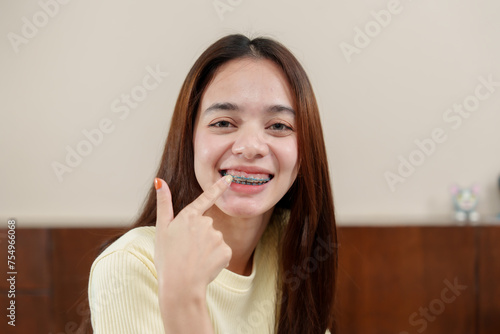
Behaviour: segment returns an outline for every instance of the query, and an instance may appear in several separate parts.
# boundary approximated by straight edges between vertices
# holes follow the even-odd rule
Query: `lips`
[[[232,168],[230,169],[223,169],[218,172],[223,176],[228,175],[233,175],[233,182],[235,183],[247,185],[256,186],[264,184],[269,182],[274,176],[266,171],[255,168]]]

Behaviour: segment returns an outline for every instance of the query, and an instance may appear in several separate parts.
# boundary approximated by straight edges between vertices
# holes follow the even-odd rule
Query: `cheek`
[[[275,152],[279,162],[280,166],[280,171],[289,173],[296,174],[298,166],[297,167],[298,157],[298,149],[296,140],[291,140],[287,143],[282,143],[281,145],[277,145]]]
[[[206,145],[204,139],[203,141],[203,136],[197,136],[194,145],[194,162],[195,174],[199,184],[200,184],[204,190],[204,181],[203,179],[206,174],[206,168],[209,164],[209,160],[210,156],[209,151],[209,146]]]
[[[218,136],[203,134],[205,133],[200,133],[195,137],[194,146],[194,151],[195,169],[198,179],[200,175],[198,173],[207,173],[207,168],[211,168],[215,167],[218,161],[224,152],[224,146],[221,140],[216,137]]]
[[[201,164],[205,164],[209,161],[211,156],[210,151],[210,146],[205,143],[201,142],[195,146],[195,153],[194,151],[195,157],[195,161]]]

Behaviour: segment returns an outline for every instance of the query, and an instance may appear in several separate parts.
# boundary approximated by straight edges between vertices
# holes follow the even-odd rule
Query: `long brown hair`
[[[194,123],[202,95],[220,67],[228,61],[245,57],[271,60],[281,68],[289,82],[296,110],[297,134],[299,165],[298,176],[290,189],[276,206],[290,210],[289,220],[285,225],[281,240],[279,253],[278,294],[276,334],[324,334],[327,328],[335,334],[334,304],[337,267],[337,249],[332,249],[337,241],[335,217],[328,165],[317,103],[309,80],[303,68],[295,57],[281,44],[269,38],[250,38],[237,34],[223,37],[210,46],[197,60],[186,77],[177,100],[157,177],[162,178],[168,183],[172,194],[174,216],[203,192],[195,176],[193,139]],[[133,227],[154,226],[156,222],[156,191],[152,185],[141,213]]]

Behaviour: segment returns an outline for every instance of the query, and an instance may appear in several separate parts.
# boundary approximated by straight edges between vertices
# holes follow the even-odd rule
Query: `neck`
[[[213,218],[213,225],[215,229],[221,231],[223,235],[224,241],[232,250],[232,257],[227,269],[237,274],[247,276],[251,274],[252,270],[253,257],[254,251],[258,243],[270,220],[273,211],[272,209],[260,216],[248,218],[244,218],[228,216],[215,205],[204,214]]]

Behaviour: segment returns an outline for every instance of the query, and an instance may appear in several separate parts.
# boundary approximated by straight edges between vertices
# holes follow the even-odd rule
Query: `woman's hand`
[[[232,180],[232,176],[224,176],[174,217],[173,213],[171,193],[166,182],[160,179],[155,179],[155,186],[157,190],[157,210],[156,233],[154,261],[158,276],[160,308],[165,327],[167,333],[205,333],[212,331],[205,302],[206,287],[220,272],[224,268],[228,266],[232,254],[229,246],[225,243],[221,232],[214,229],[212,218],[203,215],[229,187]]]

